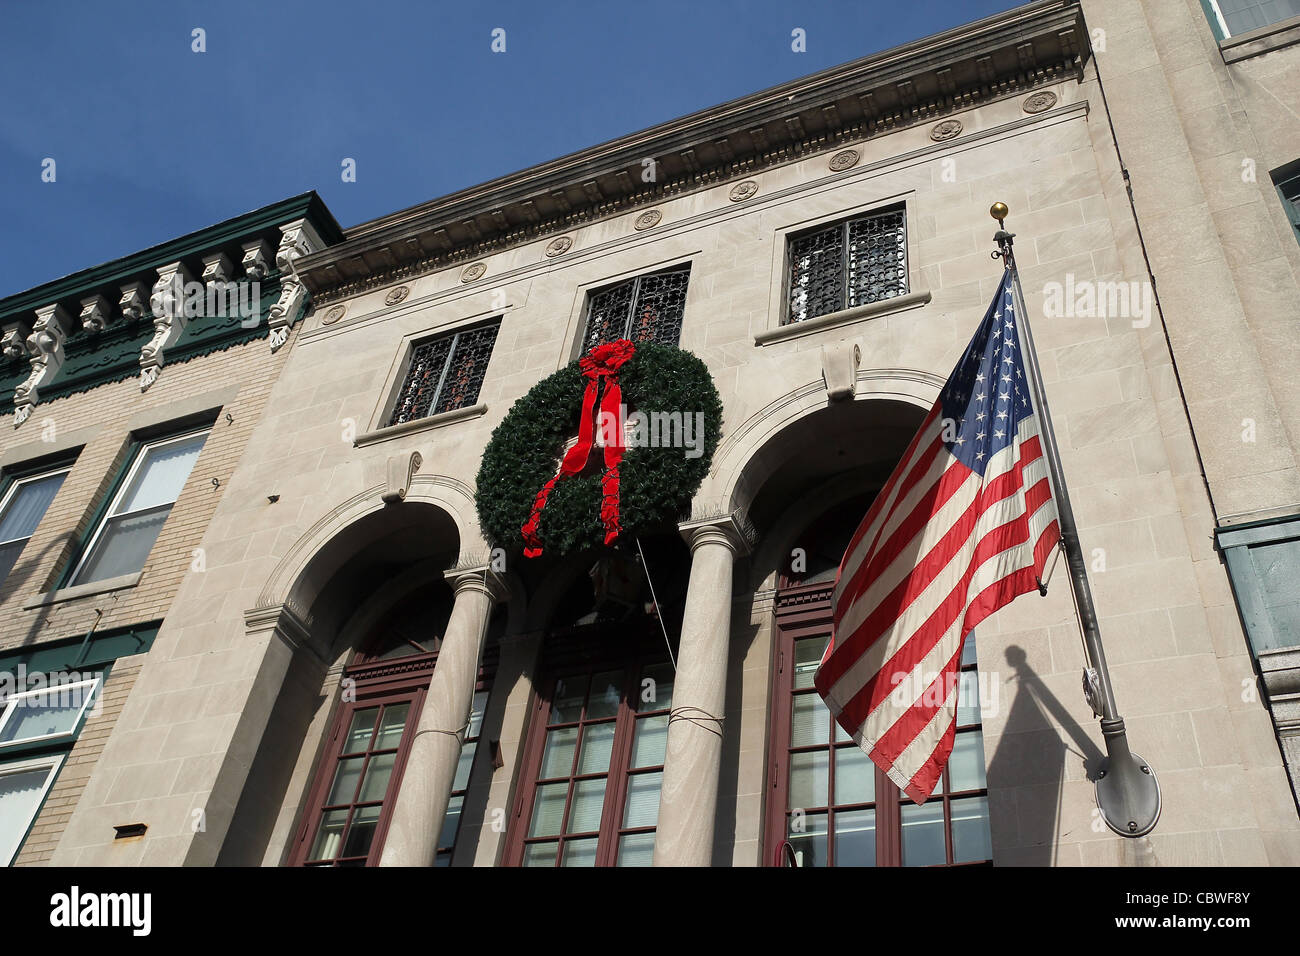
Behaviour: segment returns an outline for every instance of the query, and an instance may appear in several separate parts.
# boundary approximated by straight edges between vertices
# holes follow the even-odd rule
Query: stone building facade
[[[186,573],[50,859],[59,864],[429,865],[850,864],[1300,864],[1300,821],[1284,755],[1295,746],[1295,655],[1296,387],[1287,379],[1300,261],[1287,193],[1300,151],[1293,20],[1245,32],[1230,0],[1044,0],[376,220],[293,264],[313,303],[202,532],[203,572]],[[1124,840],[1101,825],[1092,790],[1102,739],[1079,687],[1083,656],[1065,577],[996,613],[966,644],[957,743],[938,798],[913,807],[836,732],[809,681],[829,632],[829,587],[846,540],[934,400],[1000,281],[987,209],[1004,200],[1118,696],[1132,745],[1158,772],[1164,813],[1151,836]],[[475,478],[492,432],[528,389],[611,335],[680,346],[706,362],[723,402],[722,438],[689,512],[620,552],[524,558],[518,542],[488,542],[475,511]]]
[[[4,342],[0,371],[0,672],[6,679],[0,729],[0,778],[5,800],[3,862],[21,865],[48,862],[85,787],[133,689],[141,666],[185,576],[203,571],[209,556],[199,545],[289,352],[285,345],[307,295],[292,273],[293,258],[342,237],[320,199],[310,193],[1,300]],[[204,720],[221,720],[223,709],[217,700],[188,712]]]

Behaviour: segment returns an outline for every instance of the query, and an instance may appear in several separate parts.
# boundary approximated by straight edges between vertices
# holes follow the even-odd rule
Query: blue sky
[[[581,2],[577,0],[290,2],[251,0],[3,1],[0,13],[0,216],[6,238],[0,261],[0,296],[8,295],[314,188],[345,227],[710,106],[1016,6],[1015,0],[872,0]],[[341,181],[343,158],[356,160],[356,183]],[[807,52],[791,51],[791,30],[805,30]],[[506,52],[491,52],[493,29],[505,29]],[[193,29],[205,30],[206,53],[191,50]],[[42,182],[42,163],[54,159],[55,182]]]

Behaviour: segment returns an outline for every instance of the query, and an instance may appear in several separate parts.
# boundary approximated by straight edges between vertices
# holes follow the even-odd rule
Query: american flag
[[[1015,318],[1011,274],[1008,269],[983,320],[920,429],[853,536],[840,566],[833,598],[834,631],[814,683],[840,725],[911,800],[923,804],[938,783],[954,742],[959,664],[965,637],[985,618],[1021,594],[1035,590],[1045,562],[1059,538],[1059,528]]]

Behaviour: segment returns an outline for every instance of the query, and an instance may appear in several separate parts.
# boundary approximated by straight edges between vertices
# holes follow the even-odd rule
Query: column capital
[[[486,565],[475,567],[454,567],[444,572],[444,577],[457,595],[470,591],[479,591],[487,595],[495,604],[504,601],[509,597],[509,588],[503,576]]]
[[[702,544],[708,542],[723,544],[738,556],[748,555],[756,541],[757,535],[752,525],[740,509],[729,514],[695,518],[679,523],[678,528],[693,552]]]

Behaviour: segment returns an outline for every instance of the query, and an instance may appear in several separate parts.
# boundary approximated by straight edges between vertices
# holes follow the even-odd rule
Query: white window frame
[[[1229,28],[1225,17],[1220,8],[1218,0],[1208,0],[1209,6],[1213,12],[1220,30],[1225,40],[1233,35]]]
[[[89,560],[93,554],[107,525],[113,518],[122,517],[114,512],[124,496],[131,487],[148,453],[153,449],[188,440],[201,434],[205,436],[204,445],[200,447],[199,455],[206,446],[206,437],[212,431],[209,426],[161,439],[141,443],[135,454],[131,466],[115,492],[109,506],[102,515],[92,535],[88,540],[73,572],[67,580],[67,587],[73,587],[83,582],[77,581]],[[171,504],[173,508],[179,499],[179,492]]]
[[[33,745],[72,742],[76,739],[91,707],[98,701],[102,675],[86,679],[50,685],[40,688],[16,693],[0,701],[0,736],[14,714],[22,705],[23,700],[53,693],[59,694],[68,693],[75,688],[90,687],[84,694],[79,711],[69,731],[19,739],[0,743],[0,751],[17,747],[28,747]]]
[[[46,471],[37,472],[14,478],[0,499],[0,520],[2,520],[22,486],[33,482],[47,479],[62,474],[66,476],[71,470],[71,464],[52,468]],[[11,544],[19,540],[23,540],[25,545],[30,539],[30,535],[25,539],[16,538],[5,540],[0,540],[0,545]],[[44,521],[44,513],[40,519]]]
[[[66,758],[65,752],[9,762],[0,763],[0,776],[23,772],[47,766],[50,771],[31,815],[27,820],[20,837],[12,847],[0,847],[0,865],[7,867],[11,865],[20,852],[32,825],[36,820]]]

